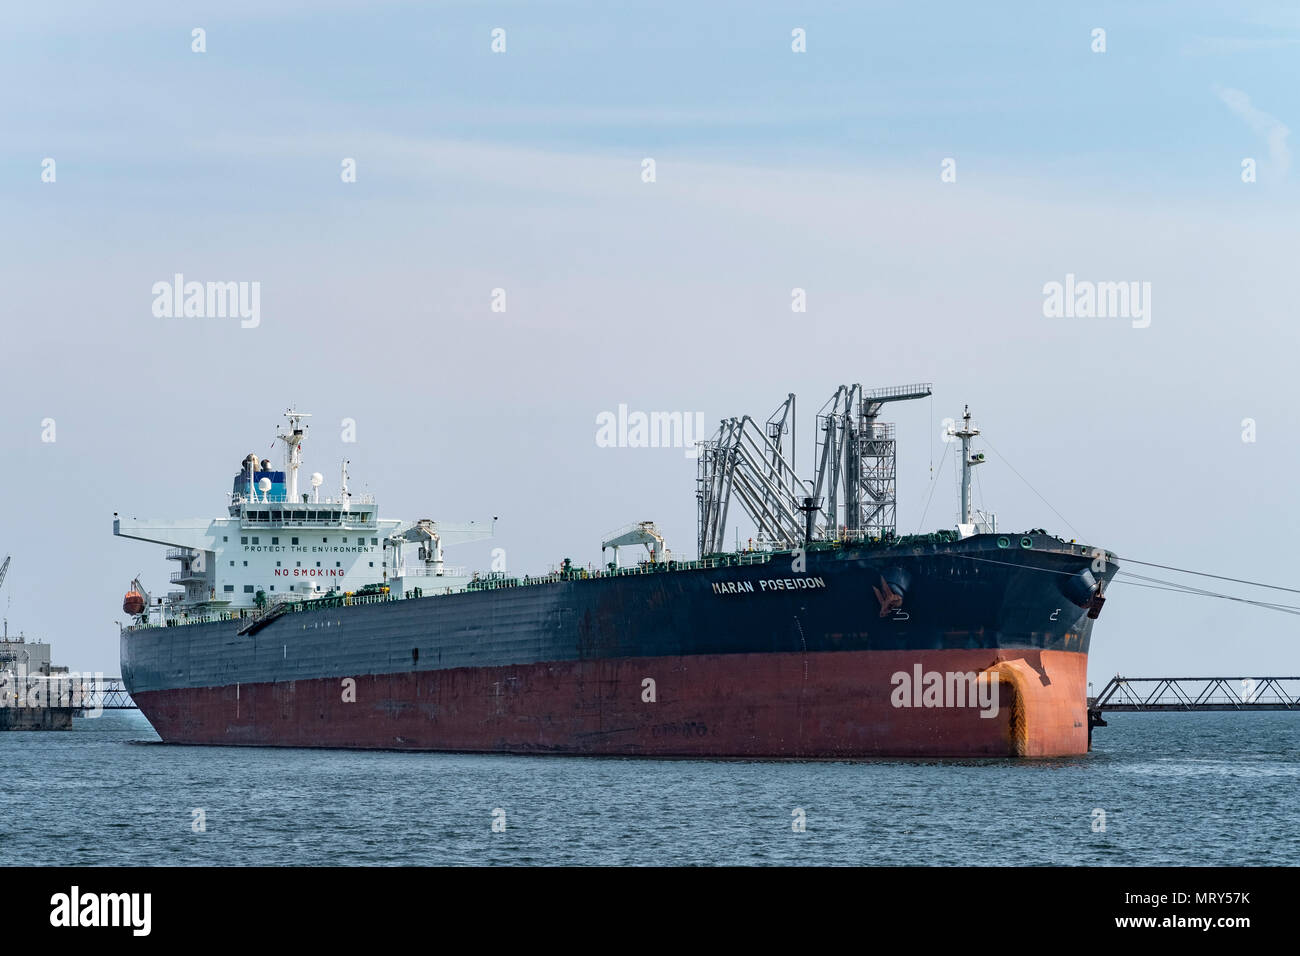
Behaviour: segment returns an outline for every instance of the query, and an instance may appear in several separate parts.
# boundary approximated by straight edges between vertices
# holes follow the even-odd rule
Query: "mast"
[[[984,462],[984,455],[980,453],[971,454],[969,441],[980,433],[979,429],[972,425],[969,406],[965,405],[961,428],[949,432],[954,436],[960,438],[962,443],[962,471],[960,524],[970,526],[972,517],[970,492],[971,484],[971,473],[973,467]]]
[[[287,499],[291,502],[298,502],[298,488],[297,477],[302,458],[301,453],[301,445],[305,437],[305,429],[301,424],[302,419],[312,416],[307,413],[300,413],[291,408],[284,414],[289,420],[289,427],[276,437],[285,442],[285,462],[288,480]]]
[[[2,586],[10,564],[11,556],[6,556],[2,566],[0,564],[0,586]],[[7,613],[4,619],[4,640],[8,642],[7,619]]]

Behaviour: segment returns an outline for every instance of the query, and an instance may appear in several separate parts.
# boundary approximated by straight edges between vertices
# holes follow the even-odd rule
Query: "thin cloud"
[[[1229,88],[1216,88],[1217,95],[1230,109],[1240,117],[1257,133],[1264,137],[1269,147],[1270,159],[1280,178],[1285,176],[1290,166],[1291,156],[1287,140],[1290,130],[1281,121],[1269,114],[1253,106],[1248,95],[1241,91]]]
[[[1199,36],[1192,39],[1180,50],[1184,56],[1203,56],[1230,55],[1286,48],[1300,43],[1300,38],[1278,37],[1272,36],[1266,37]]]

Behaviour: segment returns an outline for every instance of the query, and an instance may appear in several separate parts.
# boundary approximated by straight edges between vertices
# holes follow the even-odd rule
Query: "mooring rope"
[[[1300,607],[1257,600],[1191,586],[1125,571],[1119,569],[1112,583],[1116,583],[1228,600],[1291,614],[1300,614]],[[1036,567],[1019,562],[1003,561],[963,554],[953,554],[952,556],[974,561],[1015,567],[1027,570],[1071,576],[1078,572]],[[1228,578],[1239,583],[1288,591],[1294,590],[1247,580]],[[1152,562],[1142,562],[1131,559],[1117,558],[1116,563],[1126,560],[1145,565]],[[1202,572],[1186,571],[1191,574],[1205,574]],[[1180,571],[1184,570],[1170,567],[1169,570]],[[1211,577],[1222,577],[1206,574]]]

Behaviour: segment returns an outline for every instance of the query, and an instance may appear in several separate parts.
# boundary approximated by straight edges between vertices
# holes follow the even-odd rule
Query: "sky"
[[[284,3],[10,4],[0,42],[0,275],[2,279],[0,553],[14,556],[0,599],[11,630],[53,642],[58,663],[117,674],[121,595],[137,572],[161,595],[171,569],[160,548],[111,536],[112,512],[150,519],[223,516],[231,478],[249,450],[267,454],[288,405],[313,413],[305,463],[332,487],[346,455],[355,489],[375,493],[384,517],[454,521],[500,517],[495,540],[449,551],[449,561],[484,566],[499,546],[513,574],[599,561],[601,535],[637,520],[655,520],[678,556],[695,556],[695,462],[680,449],[599,447],[596,417],[619,408],[763,419],[791,392],[799,394],[801,468],[809,470],[813,413],[842,384],[934,383],[934,398],[897,405],[900,532],[954,526],[959,499],[940,424],[969,404],[986,440],[975,497],[1008,531],[1040,527],[1140,560],[1296,588],[1294,477],[1300,470],[1294,424],[1298,194],[1291,127],[1300,122],[1300,12],[1286,3],[1017,4],[888,3]],[[1297,617],[1237,603],[1116,583],[1094,632],[1089,677],[1296,674]],[[181,273],[189,280],[259,282],[259,319],[155,316],[153,285]],[[1045,285],[1071,277],[1150,288],[1148,319],[1044,315]],[[1300,596],[1192,579],[1189,583],[1299,606]]]

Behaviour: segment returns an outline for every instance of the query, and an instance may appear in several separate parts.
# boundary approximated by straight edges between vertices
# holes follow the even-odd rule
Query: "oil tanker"
[[[580,568],[567,559],[551,573],[513,578],[498,570],[476,574],[444,562],[444,547],[492,536],[495,520],[460,524],[380,519],[373,497],[351,493],[344,461],[338,491],[322,498],[319,472],[305,494],[298,487],[307,414],[286,411],[283,468],[250,453],[239,465],[224,518],[137,522],[114,515],[114,535],[161,544],[178,564],[167,599],[151,597],[137,577],[123,602],[131,623],[121,629],[121,675],[131,696],[165,742],[182,744],[403,749],[492,753],[784,759],[1064,756],[1090,749],[1085,672],[1091,631],[1117,566],[1113,553],[1038,531],[1003,534],[992,515],[971,509],[970,474],[982,461],[969,411],[944,434],[961,456],[961,519],[954,528],[903,536],[894,530],[895,456],[893,426],[877,420],[886,403],[931,394],[929,385],[869,389],[843,385],[818,413],[814,478],[802,479],[794,472],[794,395],[762,426],[747,417],[726,420],[697,450],[698,557],[675,559],[652,521],[636,522],[602,541],[603,566]],[[744,547],[722,548],[732,504],[742,507],[756,531]],[[627,547],[642,549],[640,560],[622,564]]]

